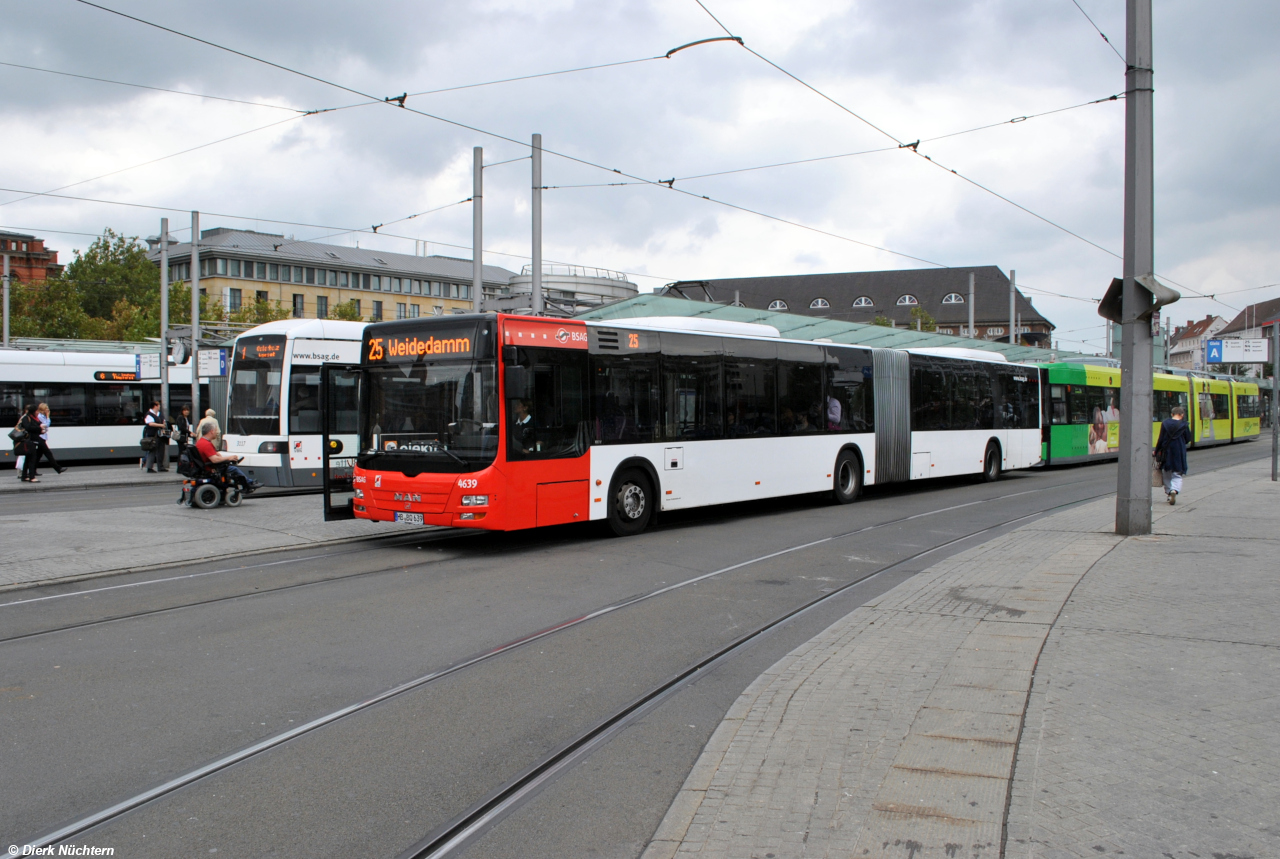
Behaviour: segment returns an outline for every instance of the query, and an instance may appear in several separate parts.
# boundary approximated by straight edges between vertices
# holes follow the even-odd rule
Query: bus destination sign
[[[237,344],[240,352],[239,357],[245,359],[255,359],[276,360],[281,359],[284,345],[284,338],[276,338],[268,339],[264,337],[258,341],[243,339]]]
[[[429,336],[425,338],[414,337],[368,337],[366,361],[371,363],[404,358],[414,358],[426,356],[470,357],[472,350],[472,341],[470,337],[441,337]]]
[[[134,372],[124,372],[96,371],[93,376],[96,381],[123,382],[137,381],[139,376]]]

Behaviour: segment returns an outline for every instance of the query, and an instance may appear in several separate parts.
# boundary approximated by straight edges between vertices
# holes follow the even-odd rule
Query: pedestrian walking
[[[142,446],[146,453],[145,468],[148,473],[156,473],[156,466],[161,460],[161,444],[167,444],[167,435],[161,437],[166,428],[159,400],[152,402],[151,406],[144,418],[144,426]]]
[[[60,474],[67,469],[60,466],[53,454],[48,442],[49,438],[48,433],[51,422],[51,411],[47,403],[39,403],[36,416],[42,426],[43,431],[38,438],[34,440],[36,445],[36,476],[39,476],[38,467],[41,460],[45,457],[54,468],[56,473]]]
[[[26,406],[25,412],[19,423],[17,429],[26,435],[19,441],[23,446],[24,461],[21,479],[25,482],[41,482],[35,475],[39,457],[39,447],[38,443],[43,427],[37,417],[37,406],[34,402]]]
[[[210,440],[214,445],[215,449],[220,449],[222,445],[221,436],[221,430],[216,417],[216,412],[212,409],[207,409],[204,416],[200,421],[196,429],[196,434],[197,438],[206,438],[205,426],[211,424],[215,431]]]
[[[1162,422],[1159,437],[1153,454],[1162,471],[1164,487],[1169,505],[1175,505],[1183,484],[1183,478],[1188,471],[1186,451],[1187,445],[1191,440],[1191,432],[1185,419],[1186,411],[1183,406],[1175,406],[1171,411],[1172,416]]]

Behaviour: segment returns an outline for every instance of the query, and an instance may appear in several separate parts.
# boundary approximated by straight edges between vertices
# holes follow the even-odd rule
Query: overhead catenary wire
[[[934,262],[921,257],[872,244],[714,198],[678,189],[657,180],[651,180],[575,156],[543,147],[543,152],[579,164],[617,174],[625,178],[640,181],[653,186],[662,186],[681,194],[761,217],[855,244],[939,267],[947,267],[942,263]],[[74,1],[198,43],[342,90],[371,101],[377,101],[375,96],[335,82],[227,47],[87,0]],[[382,103],[463,129],[525,147],[531,146],[528,142],[405,105],[405,97],[383,98]],[[729,34],[731,39],[740,43],[739,39]]]
[[[63,185],[45,192],[31,192],[29,195],[0,203],[2,207],[40,196],[51,196],[57,192],[150,165],[226,142],[304,118],[313,113],[304,113],[235,134],[146,161],[83,180]]]
[[[919,145],[924,141],[918,140],[913,143],[906,143],[828,95],[757,52],[739,40],[743,48],[766,63],[889,139],[898,143],[901,149],[907,150],[979,189],[1009,204],[1051,226],[1117,259],[1124,259],[1121,255],[1045,217],[980,183],[918,151]],[[1206,298],[1238,312],[1237,308],[1164,276],[1167,281],[1201,298]],[[701,0],[694,0],[730,37],[734,35],[705,5]]]
[[[1090,24],[1121,61],[1127,63],[1125,58],[1106,35],[1083,8],[1077,0],[1072,0],[1073,3]]]
[[[194,92],[173,89],[110,79],[52,69],[1,61],[0,66],[15,68],[128,87],[166,93],[272,109],[290,111],[301,114],[308,113],[305,109]]]

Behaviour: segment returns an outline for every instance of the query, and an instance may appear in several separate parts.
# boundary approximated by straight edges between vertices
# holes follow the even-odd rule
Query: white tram
[[[270,486],[320,486],[322,482],[320,366],[325,363],[357,363],[365,323],[331,320],[292,319],[266,323],[238,335],[229,366],[227,416],[221,421],[226,450],[245,457],[240,467],[252,478]],[[335,423],[332,432],[337,445],[331,454],[340,454],[342,446],[355,450],[357,409],[355,384],[337,389],[338,395],[348,395],[350,402],[330,404]],[[339,457],[335,467],[350,466]]]

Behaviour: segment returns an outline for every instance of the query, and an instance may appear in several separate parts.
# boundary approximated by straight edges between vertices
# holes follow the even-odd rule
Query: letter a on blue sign
[[[1209,340],[1208,345],[1207,363],[1220,363],[1222,359],[1221,355],[1222,345],[1220,340]]]

